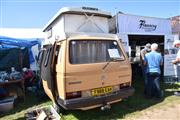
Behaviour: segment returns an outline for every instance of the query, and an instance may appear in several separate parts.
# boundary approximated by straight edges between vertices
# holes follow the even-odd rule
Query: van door
[[[57,47],[56,43],[53,45],[49,45],[44,47],[42,58],[41,69],[40,68],[41,72],[41,78],[43,81],[43,85],[46,92],[50,98],[54,99],[54,98],[56,95],[56,84],[55,86],[56,80],[55,69],[56,61],[56,57],[57,59],[56,54],[57,48],[55,47]]]
[[[41,69],[41,76],[42,80],[46,81],[48,84],[48,88],[51,89],[53,88],[51,88],[52,84],[51,86],[51,81],[53,78],[51,69],[52,55],[53,51],[52,53],[53,49],[53,46],[51,45],[47,45],[49,46],[45,46],[43,52],[42,58]]]
[[[88,94],[96,95],[94,91],[98,90],[98,92],[100,88],[106,89],[107,87],[107,93],[108,91],[112,92],[112,87],[114,90],[118,90],[115,88],[119,88],[120,84],[123,83],[128,83],[130,87],[131,81],[131,68],[128,59],[123,50],[121,45],[117,41],[109,40],[73,40],[69,42],[69,47],[67,50],[69,55],[67,55],[67,60],[70,62],[66,62],[66,92],[85,91],[85,93],[91,92]],[[109,51],[112,52],[112,55],[116,56],[118,53],[120,57],[119,60],[111,60],[109,56]]]

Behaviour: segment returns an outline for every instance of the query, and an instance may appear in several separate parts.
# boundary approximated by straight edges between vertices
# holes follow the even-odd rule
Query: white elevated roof
[[[83,13],[87,14],[91,14],[89,15],[93,14],[98,16],[109,17],[107,18],[111,17],[111,14],[108,12],[102,11],[97,8],[84,7],[78,8],[77,8],[64,7],[60,9],[56,14],[46,25],[43,29],[43,32],[45,32],[50,25],[58,18],[62,15],[65,14],[85,14]]]

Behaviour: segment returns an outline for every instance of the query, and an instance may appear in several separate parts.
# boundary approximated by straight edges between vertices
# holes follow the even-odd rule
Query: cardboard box
[[[60,116],[59,115],[52,106],[45,106],[47,107],[37,108],[36,108],[28,110],[27,111],[25,114],[25,116],[26,120],[43,120],[47,119],[56,120],[60,120]]]

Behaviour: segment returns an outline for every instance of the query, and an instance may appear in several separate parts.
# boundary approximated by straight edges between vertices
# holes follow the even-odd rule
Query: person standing
[[[147,69],[147,97],[154,97],[154,95],[157,99],[158,98],[162,97],[162,93],[160,87],[160,76],[161,72],[160,70],[160,66],[163,65],[163,59],[160,53],[157,52],[158,46],[158,44],[154,43],[151,45],[151,52],[147,53],[145,56],[144,61],[144,65],[146,65]]]
[[[175,40],[173,44],[174,46],[174,47],[178,48],[178,50],[177,55],[175,60],[172,60],[172,63],[178,66],[176,67],[177,69],[177,74],[178,82],[180,82],[180,40]]]
[[[176,70],[177,68],[176,72],[177,70],[177,79],[179,83],[180,81],[180,40],[175,40],[173,44],[174,46],[174,47],[178,48],[178,50],[177,55],[175,60],[172,60],[172,63],[176,65]],[[180,96],[180,91],[178,91],[173,94]]]
[[[144,60],[145,54],[149,53],[151,50],[151,44],[149,43],[147,43],[145,47],[140,51],[140,58],[142,73],[144,81],[144,93],[146,96],[147,90],[147,76],[146,74],[147,70],[145,65],[144,67]]]
[[[25,88],[30,87],[32,87],[35,81],[34,82],[34,77],[35,77],[32,70],[25,68],[23,68],[22,71],[23,71],[22,75],[23,81],[24,79]]]

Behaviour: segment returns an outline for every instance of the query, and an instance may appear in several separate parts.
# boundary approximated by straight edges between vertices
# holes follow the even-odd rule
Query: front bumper
[[[63,108],[68,109],[75,109],[88,107],[97,105],[106,103],[122,99],[132,95],[134,92],[135,91],[134,88],[130,87],[129,88],[125,88],[120,90],[107,95],[95,97],[82,98],[78,98],[74,99],[64,100],[58,99],[58,104],[62,106]]]

